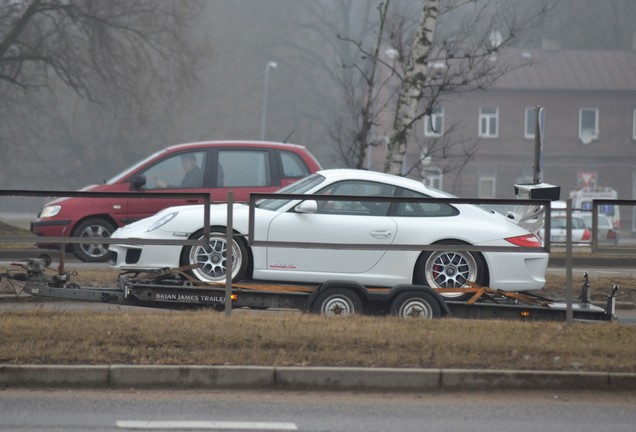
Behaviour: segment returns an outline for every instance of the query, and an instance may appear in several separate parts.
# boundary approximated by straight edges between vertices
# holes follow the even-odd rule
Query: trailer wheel
[[[225,228],[214,227],[210,229],[209,244],[205,246],[185,246],[182,251],[180,262],[182,266],[197,265],[197,267],[187,272],[200,281],[207,282],[222,282],[226,280],[227,264],[227,242]],[[236,281],[244,278],[247,272],[249,256],[246,245],[242,239],[233,239],[232,243],[233,251],[232,280]],[[199,230],[189,238],[198,240],[203,238],[203,230]]]
[[[346,316],[356,314],[362,312],[362,303],[359,296],[352,290],[344,288],[333,288],[320,293],[316,298],[311,307],[311,312],[329,316]]]
[[[391,305],[391,314],[401,318],[420,319],[431,319],[442,317],[440,305],[437,300],[430,294],[423,292],[405,292],[396,296]]]
[[[98,237],[109,238],[115,229],[113,225],[107,220],[99,218],[90,218],[78,225],[74,230],[72,236],[77,237]],[[81,243],[73,245],[74,254],[81,260],[85,262],[104,262],[109,260],[111,255],[108,244],[92,243]]]

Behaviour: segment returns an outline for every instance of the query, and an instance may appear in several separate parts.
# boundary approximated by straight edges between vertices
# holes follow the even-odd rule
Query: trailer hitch
[[[44,258],[29,258],[26,263],[11,263],[24,271],[9,271],[0,274],[0,276],[14,281],[31,283],[63,288],[70,282],[71,278],[75,273],[60,271],[48,276],[45,271],[53,269],[47,267],[47,260]]]

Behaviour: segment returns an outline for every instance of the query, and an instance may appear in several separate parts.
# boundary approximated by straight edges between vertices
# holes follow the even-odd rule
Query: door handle
[[[385,230],[381,231],[371,231],[370,234],[371,236],[376,238],[383,239],[390,238],[392,234],[393,233],[389,230]]]

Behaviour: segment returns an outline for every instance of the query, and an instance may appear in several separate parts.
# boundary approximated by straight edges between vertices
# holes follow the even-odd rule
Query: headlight
[[[145,232],[151,232],[159,228],[167,223],[177,216],[178,212],[173,212],[168,214],[167,214],[159,219],[153,223],[147,228]]]
[[[44,207],[40,213],[39,217],[42,218],[47,218],[56,216],[60,211],[62,206],[58,205],[54,205],[52,206],[48,206]]]

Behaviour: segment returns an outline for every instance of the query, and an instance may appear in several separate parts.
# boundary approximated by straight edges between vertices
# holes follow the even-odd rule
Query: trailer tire
[[[187,266],[197,264],[196,268],[186,271],[191,275],[198,280],[204,282],[224,282],[226,278],[227,265],[226,260],[227,243],[226,232],[226,228],[216,227],[211,227],[209,238],[210,242],[208,246],[184,246],[181,253],[180,262],[181,266]],[[237,281],[245,278],[247,272],[249,257],[247,247],[243,239],[239,238],[233,238],[233,254],[234,262],[232,272],[232,281]],[[203,238],[203,230],[199,230],[189,238],[198,240]]]
[[[347,316],[362,313],[362,302],[358,294],[351,289],[343,288],[333,288],[324,291],[317,296],[311,307],[311,312],[327,316]]]
[[[391,314],[401,318],[418,319],[429,319],[439,318],[442,316],[440,304],[430,293],[422,292],[405,292],[396,296],[391,305]]]

